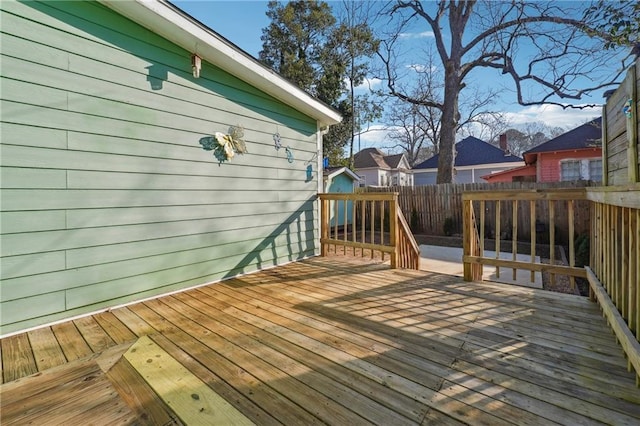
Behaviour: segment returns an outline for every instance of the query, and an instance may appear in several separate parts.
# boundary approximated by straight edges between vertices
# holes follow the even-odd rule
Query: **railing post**
[[[328,211],[329,205],[329,200],[325,200],[320,193],[319,197],[321,214],[321,239],[328,238],[329,234],[328,235],[329,227],[329,219],[328,221],[329,215]],[[326,257],[327,255],[327,244],[321,242],[321,256]]]
[[[463,200],[463,255],[468,256],[472,254],[471,246],[472,236],[472,231],[473,229],[471,221],[471,200]],[[463,260],[463,277],[465,281],[473,281],[473,275],[472,264]]]
[[[389,222],[390,226],[390,244],[393,249],[391,255],[390,264],[393,269],[397,268],[399,250],[398,243],[398,200],[398,196],[396,192],[390,202],[390,207],[389,212],[390,218]]]

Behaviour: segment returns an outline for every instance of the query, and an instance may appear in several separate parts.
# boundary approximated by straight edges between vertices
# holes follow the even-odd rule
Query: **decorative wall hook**
[[[305,165],[311,164],[317,160],[318,156],[318,152],[316,152],[310,159],[305,162]]]
[[[285,149],[286,154],[287,156],[287,160],[289,163],[293,163],[294,161],[294,156],[289,146],[288,145]]]

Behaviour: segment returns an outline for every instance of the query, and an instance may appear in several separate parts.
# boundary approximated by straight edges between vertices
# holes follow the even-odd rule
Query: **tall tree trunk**
[[[459,60],[456,67],[456,61],[449,60],[445,68],[445,76],[444,99],[441,121],[437,183],[450,183],[453,181],[454,151],[455,137],[459,119],[458,101],[459,99],[460,85],[458,77],[459,73]]]

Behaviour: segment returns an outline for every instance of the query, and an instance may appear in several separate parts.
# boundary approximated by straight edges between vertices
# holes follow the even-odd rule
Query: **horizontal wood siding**
[[[318,254],[316,143],[316,121],[206,62],[198,80],[191,76],[190,53],[99,4],[91,2],[1,2],[2,35],[1,150],[1,190],[1,334],[139,299],[244,273]],[[199,139],[217,132],[226,133],[231,125],[243,125],[248,153],[219,166],[217,160],[200,146]],[[289,146],[295,159],[290,164],[284,151],[273,149],[273,134],[280,133],[283,146]],[[313,164],[312,179],[307,178],[307,166]]]
[[[602,150],[599,148],[595,149],[591,148],[589,149],[543,153],[538,154],[538,166],[540,173],[538,177],[538,182],[546,183],[549,182],[561,182],[561,161],[566,160],[597,159],[602,158]]]

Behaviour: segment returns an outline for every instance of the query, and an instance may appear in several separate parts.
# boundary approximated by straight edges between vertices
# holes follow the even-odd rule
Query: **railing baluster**
[[[531,263],[535,263],[536,251],[536,202],[532,200],[530,203],[530,238],[531,244],[530,248],[531,258]],[[535,282],[535,272],[532,270],[530,273],[530,280],[532,283]]]
[[[328,239],[329,235],[328,233],[330,228],[329,223],[329,200],[324,199],[320,198],[321,212],[321,238]],[[321,242],[321,254],[323,257],[327,256],[327,244]]]
[[[569,262],[571,267],[575,267],[575,246],[574,239],[575,241],[574,232],[574,222],[575,218],[574,211],[574,201],[569,199],[568,204],[568,213],[569,235]],[[572,290],[576,290],[576,285],[574,276],[570,276],[570,284]]]
[[[338,238],[338,204],[341,200],[334,200],[333,203],[333,234],[332,238],[335,240],[339,239]],[[338,255],[338,247],[335,243],[333,246],[333,252]]]
[[[370,243],[375,245],[375,202],[373,199],[371,202],[371,210],[370,231]],[[374,259],[374,251],[372,248],[371,253],[371,259]]]
[[[501,248],[500,237],[500,200],[496,200],[496,219],[495,252],[495,259],[499,259],[500,252]],[[500,278],[500,266],[496,266],[496,278]]]
[[[636,291],[635,306],[634,310],[636,314],[635,318],[636,320],[636,338],[640,341],[640,209],[635,209],[635,232],[632,228],[630,231],[635,234],[635,248],[633,257],[635,260],[635,279]]]
[[[551,265],[555,265],[555,201],[550,199],[549,204],[549,234],[550,258],[549,260]],[[556,282],[556,276],[554,273],[550,273],[550,277],[551,285],[555,286]]]
[[[357,222],[356,218],[357,206],[358,202],[357,200],[353,200],[352,205],[352,222],[351,226],[352,238],[352,242],[354,243],[356,242],[357,228]],[[355,258],[356,254],[356,248],[354,244],[353,249],[353,255]]]
[[[394,249],[391,254],[391,267],[396,269],[398,262],[398,247],[397,243],[398,239],[397,219],[398,215],[397,194],[396,193],[390,202],[389,211],[391,220],[389,221],[390,227],[390,244]]]
[[[628,279],[629,249],[628,251],[629,237],[628,209],[623,207],[621,210],[621,254],[620,258],[621,264],[620,272],[621,278],[621,286],[622,288],[620,301],[621,305],[620,307],[622,316],[625,320],[629,321],[628,308],[628,299],[630,291],[630,283]]]
[[[484,257],[484,251],[485,229],[485,201],[481,199],[480,204],[480,257]]]
[[[514,200],[512,203],[512,260],[515,261],[517,260],[517,244],[518,222],[518,218],[517,214],[518,206],[518,201]],[[512,270],[512,279],[515,281],[517,277],[517,268],[513,267]]]

